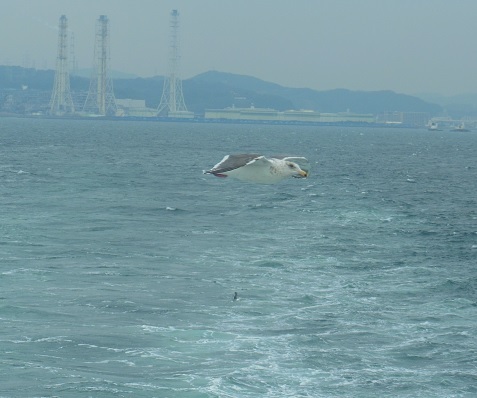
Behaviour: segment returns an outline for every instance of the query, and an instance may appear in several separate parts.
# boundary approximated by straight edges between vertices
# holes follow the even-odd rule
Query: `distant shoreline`
[[[356,127],[383,128],[411,128],[422,129],[422,127],[400,123],[379,123],[357,122],[316,122],[294,121],[259,120],[227,119],[209,119],[201,117],[189,118],[153,117],[125,116],[120,117],[112,116],[95,116],[91,117],[83,116],[61,116],[39,115],[32,115],[10,114],[0,113],[0,117],[10,118],[33,119],[56,120],[76,120],[113,121],[136,122],[134,121],[149,122],[176,123],[189,123],[196,124],[200,123],[213,124],[234,124],[257,125],[279,125],[302,126],[312,126]]]

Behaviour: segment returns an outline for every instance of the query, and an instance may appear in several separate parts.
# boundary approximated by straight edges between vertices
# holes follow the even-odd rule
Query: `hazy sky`
[[[177,9],[180,14],[181,75],[184,79],[209,70],[249,75],[290,87],[308,87],[319,90],[342,88],[357,90],[392,90],[402,93],[431,93],[451,94],[477,92],[477,0],[0,0],[0,64],[29,66],[54,69],[57,49],[57,29],[59,17],[63,14],[67,16],[70,30],[74,32],[76,58],[80,69],[92,66],[96,20],[103,13],[110,19],[111,64],[113,69],[146,77],[166,74],[168,69],[169,23],[171,10]]]

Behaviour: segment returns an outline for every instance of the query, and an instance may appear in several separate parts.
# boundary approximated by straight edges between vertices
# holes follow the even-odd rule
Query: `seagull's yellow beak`
[[[300,170],[299,174],[301,175],[299,176],[306,178],[308,176],[308,172],[303,170]]]

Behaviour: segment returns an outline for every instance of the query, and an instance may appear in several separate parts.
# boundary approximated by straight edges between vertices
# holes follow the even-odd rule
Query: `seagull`
[[[263,184],[274,184],[288,177],[305,178],[309,175],[309,161],[303,157],[281,156],[266,157],[259,154],[235,154],[233,155],[227,155],[210,170],[204,170],[204,174],[211,174],[217,177],[229,177],[248,182]]]

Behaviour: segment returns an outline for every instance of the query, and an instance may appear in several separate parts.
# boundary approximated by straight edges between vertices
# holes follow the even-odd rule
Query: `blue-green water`
[[[477,133],[429,132],[425,130],[154,123],[9,119],[0,120],[0,397],[475,397],[477,391]],[[257,152],[306,156],[314,167],[308,180],[291,179],[272,186],[253,185],[201,174],[228,153]],[[231,300],[236,291],[240,300]]]

